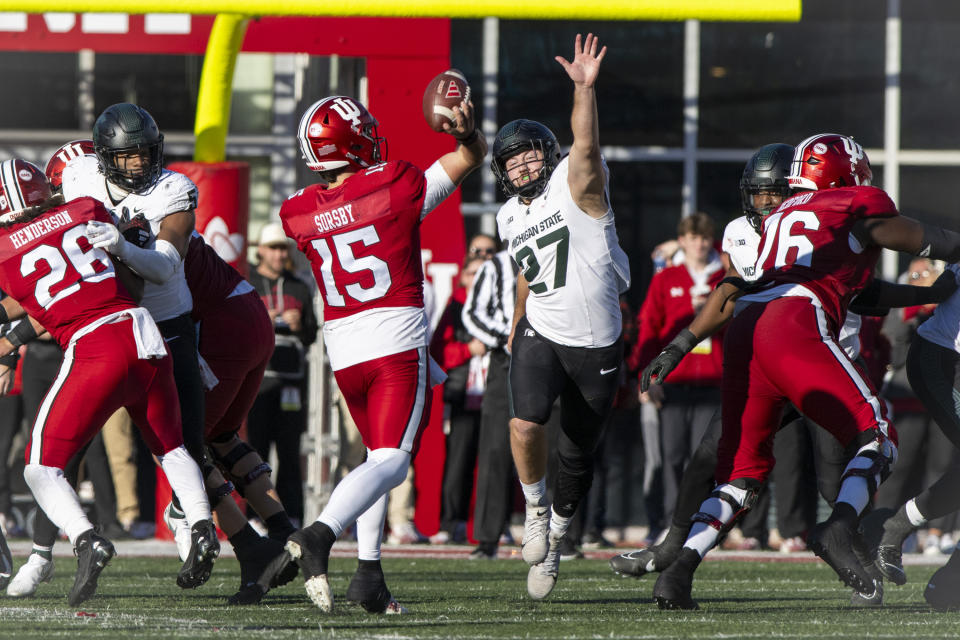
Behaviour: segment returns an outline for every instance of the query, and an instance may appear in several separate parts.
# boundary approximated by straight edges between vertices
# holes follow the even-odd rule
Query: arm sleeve
[[[468,332],[490,348],[496,348],[502,345],[509,335],[510,327],[503,319],[502,306],[497,298],[500,293],[497,289],[496,258],[485,262],[475,276],[474,282],[468,293],[462,313],[462,321]]]
[[[421,212],[420,219],[422,220],[434,209],[456,190],[456,186],[443,168],[439,161],[435,161],[426,171],[424,175],[426,182],[426,192]]]
[[[145,279],[156,284],[162,284],[168,281],[175,273],[182,261],[182,257],[173,245],[165,240],[157,239],[154,249],[145,249],[125,241],[121,245],[122,251],[119,256],[128,266]]]

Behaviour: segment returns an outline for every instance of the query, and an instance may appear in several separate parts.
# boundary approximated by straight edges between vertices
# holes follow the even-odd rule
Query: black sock
[[[286,512],[282,510],[263,520],[268,530],[268,537],[283,542],[297,529],[292,524]]]
[[[908,536],[917,529],[909,520],[906,513],[906,506],[902,505],[895,514],[884,523],[884,532],[882,537],[881,544],[895,546],[899,547]]]
[[[310,536],[314,538],[329,551],[335,543],[337,537],[329,526],[319,521],[316,521],[304,529]]]
[[[380,560],[366,560],[360,559],[358,562],[357,573],[366,573],[383,575]]]
[[[853,506],[844,502],[837,502],[828,520],[831,521],[838,521],[842,522],[852,529],[856,529],[859,519],[859,515]]]
[[[681,527],[674,524],[671,525],[666,536],[661,544],[659,545],[662,550],[675,552],[680,550],[686,540],[690,528],[689,523],[685,526]]]
[[[233,547],[238,558],[247,555],[256,543],[260,541],[261,537],[248,523],[239,531],[228,538],[229,541]]]

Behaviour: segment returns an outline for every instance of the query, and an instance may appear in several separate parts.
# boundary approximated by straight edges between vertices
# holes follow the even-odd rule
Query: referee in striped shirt
[[[474,536],[480,544],[470,558],[495,558],[500,537],[509,519],[512,503],[515,474],[509,440],[509,424],[508,385],[510,357],[505,348],[511,331],[516,291],[517,270],[507,251],[502,251],[482,264],[476,275],[462,311],[462,321],[468,332],[487,346],[490,356],[486,385],[481,410],[481,422],[478,449]]]

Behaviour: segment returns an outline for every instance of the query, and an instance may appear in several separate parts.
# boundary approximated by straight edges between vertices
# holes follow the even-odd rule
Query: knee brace
[[[220,444],[226,444],[234,441],[233,445],[227,453],[219,455],[214,447],[209,447],[211,457],[227,479],[233,482],[238,492],[243,496],[248,485],[264,474],[269,474],[272,470],[270,466],[260,458],[259,453],[247,443],[239,439],[235,433],[223,441],[216,441]]]
[[[880,431],[875,429],[861,433],[856,442],[860,446],[846,467],[841,478],[841,485],[849,477],[862,477],[866,480],[869,494],[872,497],[876,492],[877,488],[890,474],[898,452],[896,445]]]
[[[718,486],[710,495],[711,498],[721,501],[731,509],[731,515],[727,518],[723,518],[721,514],[714,514],[704,511],[699,511],[691,518],[692,522],[698,522],[703,523],[716,530],[721,535],[726,534],[741,516],[748,511],[756,504],[759,494],[761,484],[755,480],[747,478],[739,478],[729,483]]]

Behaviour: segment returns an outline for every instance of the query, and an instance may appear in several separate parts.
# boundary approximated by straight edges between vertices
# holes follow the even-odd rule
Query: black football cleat
[[[808,538],[808,547],[831,567],[844,584],[863,594],[872,594],[875,590],[872,578],[858,560],[853,550],[854,531],[841,520],[828,520],[814,527]]]
[[[206,583],[211,574],[214,561],[219,556],[220,546],[216,532],[216,528],[211,520],[205,519],[197,522],[191,527],[191,546],[190,551],[178,574],[177,583],[181,588],[190,589],[199,587]]]
[[[931,607],[939,611],[947,611],[960,609],[960,551],[955,551],[948,562],[933,574],[924,591],[924,598]]]
[[[681,609],[686,610],[694,610],[699,608],[698,604],[692,599],[692,584],[694,574],[701,561],[699,554],[693,549],[683,548],[673,563],[660,573],[653,590],[653,597],[660,609],[667,610]]]
[[[367,612],[377,614],[395,614],[406,613],[406,609],[400,605],[392,596],[386,584],[381,568],[378,563],[374,565],[361,565],[351,580],[346,593],[346,600],[359,605]]]
[[[303,573],[305,589],[312,602],[325,612],[333,611],[333,598],[327,577],[329,554],[336,537],[328,526],[320,522],[315,522],[310,525],[291,534],[286,543],[285,548],[288,554],[296,561]]]
[[[863,535],[856,532],[853,537],[853,550],[858,560],[873,580],[873,593],[861,593],[856,590],[851,591],[850,606],[861,608],[874,608],[882,606],[884,593],[883,576],[872,561],[872,553]]]
[[[679,555],[679,548],[674,552],[665,551],[661,545],[655,545],[647,548],[625,553],[610,558],[610,565],[612,570],[620,576],[640,578],[649,573],[660,572],[670,565]]]
[[[77,540],[74,552],[77,557],[78,566],[74,584],[68,596],[68,601],[71,606],[75,606],[89,599],[95,594],[99,575],[115,554],[115,548],[110,541],[98,535],[92,529],[83,533]]]
[[[242,558],[238,555],[241,567],[241,585],[239,591],[228,599],[228,605],[256,605],[270,589],[287,583],[295,577],[299,570],[296,564],[285,550],[282,542],[268,538],[261,538],[257,543],[245,552]]]

